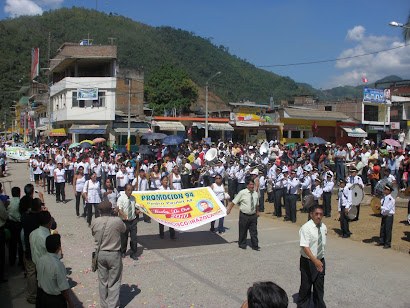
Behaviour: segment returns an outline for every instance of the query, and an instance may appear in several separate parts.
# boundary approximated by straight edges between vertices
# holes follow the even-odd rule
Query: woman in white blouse
[[[56,201],[58,204],[61,200],[64,204],[66,203],[65,198],[65,171],[63,168],[63,163],[61,162],[57,164],[57,169],[54,170],[54,177],[56,188]],[[60,196],[61,194],[61,198],[60,200]]]
[[[167,176],[163,176],[161,179],[161,186],[157,189],[160,191],[165,191],[170,190],[170,187],[168,187],[168,183],[169,181]],[[159,228],[160,238],[163,239],[164,237],[164,226],[163,224],[159,224]],[[176,239],[175,231],[174,229],[170,227],[169,230],[171,239]]]
[[[172,170],[172,172],[169,177],[170,187],[171,190],[180,190],[182,189],[181,180],[181,175],[180,177],[178,166],[174,166],[174,167]]]
[[[222,175],[218,174],[215,177],[215,183],[211,184],[211,188],[215,194],[217,198],[221,201],[222,204],[227,203],[225,199],[225,190],[224,186],[222,182]],[[224,221],[224,217],[220,217],[217,230],[220,235],[224,235],[225,234],[224,225],[223,227]],[[215,233],[215,221],[211,221],[211,227],[210,231],[214,233]]]
[[[117,204],[117,200],[119,196],[119,194],[116,188],[114,188],[112,183],[110,179],[106,178],[105,182],[102,189],[101,188],[102,201],[109,201],[111,204],[115,215],[116,214],[118,213]]]
[[[153,166],[153,169],[151,173],[150,174],[150,182],[151,182],[150,186],[150,190],[157,190],[161,185],[161,174],[159,170],[159,166],[157,164]]]
[[[73,186],[76,202],[76,213],[78,219],[79,217],[79,211],[80,199],[82,195],[82,191],[83,191],[86,180],[84,174],[84,168],[83,166],[79,166],[77,170],[77,172],[74,176],[73,181]],[[86,217],[85,206],[85,199],[83,195],[83,208],[84,210],[83,217]]]
[[[94,210],[95,218],[99,217],[99,214],[97,206],[101,201],[101,197],[100,182],[97,181],[97,176],[95,172],[92,172],[90,180],[89,180],[85,183],[83,191],[83,195],[86,201],[86,208],[87,222],[89,227],[91,226],[92,214],[92,209],[94,206]]]

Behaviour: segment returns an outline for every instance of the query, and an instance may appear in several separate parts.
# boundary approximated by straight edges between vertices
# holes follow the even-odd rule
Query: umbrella
[[[66,145],[72,143],[68,140],[65,140],[65,141],[60,144],[62,145]]]
[[[141,148],[137,151],[141,154],[149,155],[153,155],[153,153],[151,149],[147,148],[142,148],[141,150]]]
[[[47,139],[47,141],[46,139],[44,143],[48,145],[54,142],[54,140],[52,139]]]
[[[95,143],[91,140],[84,140],[80,142],[80,144],[85,143],[90,143],[92,145]]]
[[[171,136],[167,136],[162,139],[162,143],[166,145],[177,145],[184,142],[184,138],[180,136],[176,135],[169,135]]]
[[[392,139],[386,139],[382,141],[385,142],[387,144],[392,146],[401,148],[401,144],[396,140]]]
[[[168,135],[161,133],[148,133],[141,137],[141,139],[148,139],[159,140],[164,138]]]
[[[80,147],[85,149],[89,149],[92,148],[92,144],[88,142],[84,142],[84,141],[80,143]]]
[[[317,137],[311,137],[306,140],[306,143],[315,144],[326,144],[326,142],[323,138]]]
[[[95,143],[101,143],[106,141],[106,139],[99,137],[100,138],[95,138],[93,141],[93,143],[97,144]]]
[[[69,149],[80,146],[80,143],[72,143],[69,147]]]

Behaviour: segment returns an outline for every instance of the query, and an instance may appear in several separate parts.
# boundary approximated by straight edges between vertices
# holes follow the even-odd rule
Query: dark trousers
[[[257,222],[257,218],[258,218],[256,214],[251,215],[247,215],[241,212],[240,211],[239,220],[239,238],[238,243],[239,247],[244,248],[246,248],[247,244],[246,243],[248,229],[251,237],[252,247],[253,248],[257,248],[258,246],[258,241]]]
[[[5,250],[6,242],[4,230],[4,227],[0,227],[0,280],[6,278],[4,277],[5,259]]]
[[[345,208],[344,206],[341,207],[340,220],[340,228],[341,226],[342,235],[350,235],[349,224],[348,218],[346,217]]]
[[[370,181],[371,185],[371,194],[374,195],[375,191],[375,186],[377,185],[378,181],[378,179],[374,178]]]
[[[128,236],[130,239],[130,247],[132,251],[132,255],[137,253],[137,224],[138,220],[136,217],[135,219],[130,221],[125,221],[124,219],[125,226],[126,224],[126,229],[125,233],[121,233],[121,253],[126,253],[127,249]]]
[[[166,227],[162,224],[159,224],[159,232],[161,237],[164,237],[164,227]],[[174,228],[169,228],[170,236],[171,238],[175,238],[175,232]]]
[[[382,216],[381,226],[380,231],[380,237],[379,242],[380,244],[384,244],[385,247],[391,247],[392,231],[394,216],[392,215],[390,216]]]
[[[182,188],[185,189],[190,188],[190,176],[188,175],[183,175],[181,176]]]
[[[85,201],[84,197],[83,197],[81,192],[76,192],[75,198],[76,200],[76,215],[79,216],[80,214],[79,208],[80,204],[80,200],[82,196],[83,202],[83,211],[84,215],[86,215],[85,202]]]
[[[228,193],[230,196],[230,200],[231,202],[234,198],[236,193],[237,186],[238,184],[236,179],[228,179]]]
[[[96,203],[86,203],[85,211],[86,213],[87,219],[87,223],[90,224],[91,224],[92,218],[92,212],[94,206],[94,210],[95,218],[96,218],[100,216],[98,210],[98,204]]]
[[[48,176],[47,177],[47,190],[48,194],[50,194],[54,193],[54,177]]]
[[[325,308],[326,305],[323,299],[324,295],[324,286],[325,266],[325,262],[324,258],[320,260],[323,264],[323,271],[319,272],[316,268],[314,264],[311,260],[301,256],[300,259],[301,283],[297,303],[297,308],[309,308],[310,306],[311,290],[313,285],[313,301],[316,308]]]
[[[16,261],[17,253],[18,251],[19,263],[23,264],[23,249],[21,240],[21,236],[20,236],[22,228],[22,224],[20,222],[10,221],[11,220],[7,221],[7,228],[8,228],[10,232],[9,251],[9,265],[13,266],[14,265]]]
[[[296,194],[292,194],[288,195],[289,213],[289,217],[288,217],[292,222],[296,222],[296,206],[298,195]]]
[[[360,204],[356,206],[357,208],[357,214],[354,220],[357,220],[355,221],[359,220],[360,206]]]
[[[65,201],[65,183],[63,182],[61,183],[55,183],[56,187],[56,201]],[[61,198],[60,200],[60,196],[61,194]]]
[[[36,308],[47,308],[51,307],[60,308],[66,308],[67,304],[66,300],[62,294],[58,295],[50,295],[46,293],[40,288],[38,288],[37,291]]]
[[[363,183],[366,185],[368,182],[368,178],[367,174],[368,170],[368,166],[364,166],[362,171],[362,175],[361,175]]]
[[[224,217],[222,217],[220,218],[219,219],[217,231],[220,233],[223,233],[224,231]],[[215,221],[212,221],[211,224],[211,229],[209,230],[214,231],[215,231]]]
[[[211,185],[210,180],[210,176],[203,176],[204,186],[205,187],[209,186]]]
[[[287,190],[285,190],[284,197],[285,216],[286,221],[287,220],[290,220],[290,205],[289,201],[290,202],[289,198],[290,194],[288,194]]]
[[[66,179],[67,183],[73,184],[73,170],[66,170]]]
[[[324,192],[323,195],[323,201],[324,215],[327,217],[331,217],[331,192]]]
[[[264,212],[264,201],[265,201],[264,197],[265,193],[265,189],[260,189],[259,192],[259,210],[260,212]]]
[[[108,177],[111,181],[113,183],[113,187],[116,188],[117,188],[116,176],[114,175],[108,175]]]
[[[275,195],[274,202],[275,211],[274,215],[275,215],[278,217],[282,217],[282,197],[283,191],[280,187],[280,189],[275,189],[274,192],[274,197]]]
[[[242,190],[246,188],[246,184],[244,183],[238,183],[237,188],[236,194],[237,193],[238,193]]]

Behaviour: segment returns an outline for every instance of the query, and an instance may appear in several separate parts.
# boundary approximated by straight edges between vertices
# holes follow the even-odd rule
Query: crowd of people
[[[39,144],[39,155],[32,155],[27,164],[31,180],[45,194],[54,195],[57,203],[66,203],[66,189],[73,189],[75,197],[75,214],[77,218],[83,217],[90,228],[99,252],[98,268],[99,280],[99,291],[103,307],[112,307],[119,303],[119,290],[121,279],[122,258],[126,257],[128,239],[131,251],[130,258],[137,260],[137,224],[140,212],[131,191],[179,190],[195,187],[210,186],[219,200],[226,205],[228,215],[234,206],[240,206],[238,247],[245,249],[248,230],[251,236],[252,250],[260,250],[257,233],[257,220],[260,212],[264,212],[266,201],[274,204],[274,216],[283,217],[285,221],[296,222],[296,202],[310,195],[314,197],[311,207],[301,210],[307,212],[311,229],[320,225],[322,216],[331,217],[332,213],[331,197],[336,184],[338,188],[338,212],[343,238],[350,237],[348,213],[352,205],[351,184],[359,184],[363,189],[366,184],[371,185],[372,194],[378,194],[375,190],[379,179],[388,179],[383,190],[382,221],[379,244],[386,248],[391,246],[392,217],[395,213],[394,199],[389,195],[396,183],[403,190],[410,184],[410,149],[395,148],[385,144],[379,147],[365,140],[361,146],[348,144],[343,146],[306,144],[284,145],[274,141],[257,144],[249,142],[245,144],[218,141],[212,144],[201,142],[186,142],[176,146],[169,146],[153,141],[149,146],[150,154],[119,152],[107,147],[85,149]],[[18,264],[24,267],[28,280],[27,300],[31,302],[56,300],[72,303],[64,282],[52,287],[46,278],[53,270],[58,277],[63,265],[59,260],[61,241],[56,230],[56,224],[45,206],[42,192],[35,192],[32,183],[24,188],[25,197],[20,198],[20,188],[12,188],[12,198],[3,200],[4,212],[0,205],[0,228],[8,228],[11,232],[9,251],[9,264],[15,264],[18,255]],[[310,287],[315,284],[303,281],[303,270],[313,266],[319,270],[323,268],[315,260],[321,260],[323,251],[309,252],[302,248],[312,244],[303,244],[301,232],[301,262],[302,280],[300,299],[310,297]],[[224,221],[222,217],[215,228],[215,222],[211,222],[210,231],[221,235],[225,234]],[[0,279],[4,281],[4,257],[0,262]],[[4,240],[0,231],[0,255],[4,256]],[[159,223],[159,237],[165,238],[164,226]],[[170,239],[176,239],[176,231],[170,228]],[[151,218],[144,214],[143,218],[146,223],[151,223]],[[46,268],[43,262],[52,262],[54,267]],[[116,278],[108,284],[108,276]],[[208,151],[212,151],[217,154],[209,157]],[[355,220],[359,218],[359,208]],[[24,236],[20,240],[21,229]],[[316,217],[321,216],[318,224]],[[59,295],[58,299],[51,296]]]

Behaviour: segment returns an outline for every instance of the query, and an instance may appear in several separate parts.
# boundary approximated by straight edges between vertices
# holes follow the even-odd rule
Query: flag
[[[368,79],[363,77],[362,80],[363,83],[367,83],[368,81]]]
[[[148,130],[148,133],[151,133],[152,131],[150,127]]]
[[[189,127],[188,130],[187,135],[191,135],[192,134],[191,129],[191,127]]]
[[[35,49],[32,49],[31,56],[32,54],[31,71],[31,80],[34,80],[35,77],[39,76],[39,48]]]
[[[314,121],[312,127],[314,127],[312,128],[316,130],[317,129],[317,125],[316,121]]]

